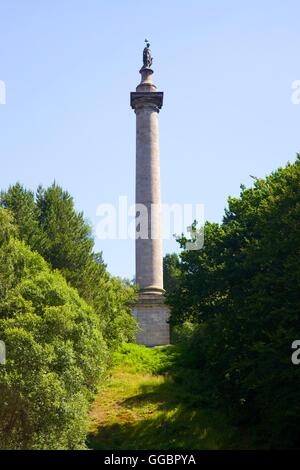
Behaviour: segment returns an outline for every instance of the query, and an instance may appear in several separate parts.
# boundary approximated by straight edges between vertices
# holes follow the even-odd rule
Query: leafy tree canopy
[[[173,288],[168,290],[167,297],[172,307],[172,324],[181,325],[188,321],[195,325],[195,363],[208,382],[211,396],[226,403],[238,421],[249,424],[254,422],[260,438],[270,446],[295,446],[299,444],[299,401],[295,391],[300,385],[300,370],[291,363],[291,343],[299,338],[300,324],[300,266],[298,261],[300,254],[300,159],[298,155],[296,162],[279,169],[264,179],[255,179],[253,188],[241,187],[240,198],[229,198],[222,224],[205,223],[205,244],[201,251],[181,251],[179,267],[173,280]],[[182,238],[178,240],[184,248],[186,240]]]

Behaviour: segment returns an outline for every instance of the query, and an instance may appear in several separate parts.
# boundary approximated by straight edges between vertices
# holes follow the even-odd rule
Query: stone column
[[[137,319],[142,331],[138,336],[137,342],[149,346],[169,344],[169,326],[167,322],[169,315],[169,309],[164,301],[161,227],[160,200],[160,172],[159,149],[158,114],[162,106],[163,100],[163,92],[158,92],[152,81],[152,69],[144,66],[140,71],[142,77],[141,82],[137,87],[135,92],[131,92],[131,105],[136,114],[136,207],[137,217],[136,240],[136,282],[140,289],[139,298],[133,309],[133,314]]]

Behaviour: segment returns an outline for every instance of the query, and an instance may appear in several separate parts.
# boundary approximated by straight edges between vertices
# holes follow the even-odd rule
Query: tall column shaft
[[[155,292],[159,293],[163,292],[162,242],[161,237],[160,214],[160,173],[159,150],[158,110],[157,106],[146,103],[144,105],[140,102],[140,106],[136,108],[136,194],[137,216],[136,259],[136,281],[143,292]]]
[[[163,93],[158,91],[152,83],[151,77],[153,72],[149,67],[152,62],[147,46],[144,50],[144,66],[140,71],[142,78],[141,83],[137,86],[136,91],[131,93],[131,105],[136,114],[136,246],[136,283],[140,286],[139,297],[133,307],[133,314],[139,325],[140,331],[137,337],[137,342],[144,345],[153,346],[169,344],[170,334],[168,321],[170,311],[164,300],[163,279],[163,268],[160,203],[160,168],[158,118],[158,114],[163,102]]]

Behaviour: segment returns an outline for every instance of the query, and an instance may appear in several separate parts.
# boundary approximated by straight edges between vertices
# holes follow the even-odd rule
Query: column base
[[[138,334],[136,340],[137,344],[141,344],[150,347],[167,345],[170,344],[170,327],[167,322],[170,315],[170,310],[169,306],[165,304],[163,295],[160,295],[140,292],[139,300],[133,305],[133,315],[137,321],[141,330]]]

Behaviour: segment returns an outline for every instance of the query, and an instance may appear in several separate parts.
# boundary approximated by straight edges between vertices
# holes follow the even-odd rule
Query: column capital
[[[130,97],[130,101],[131,107],[135,110],[139,108],[150,106],[155,108],[159,112],[163,104],[163,92],[131,92]]]

